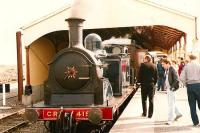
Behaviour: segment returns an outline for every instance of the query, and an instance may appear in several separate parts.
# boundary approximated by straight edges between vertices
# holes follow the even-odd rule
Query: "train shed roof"
[[[154,46],[157,46],[168,50],[183,36],[188,35],[196,39],[196,17],[174,10],[150,2],[146,0],[108,0],[88,0],[86,1],[76,0],[73,4],[67,5],[60,9],[56,11],[21,28],[23,35],[23,45],[30,45],[34,41],[40,37],[48,33],[56,31],[64,30],[68,30],[67,22],[66,24],[65,20],[66,18],[73,17],[83,18],[86,20],[84,24],[84,28],[87,32],[87,30],[97,31],[101,31],[103,39],[107,39],[109,32],[118,36],[123,34],[128,31],[136,41],[145,41],[144,45],[151,44],[146,47],[150,49]]]

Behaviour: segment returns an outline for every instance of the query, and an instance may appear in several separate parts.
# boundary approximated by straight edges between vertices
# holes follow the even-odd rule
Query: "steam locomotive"
[[[44,101],[26,108],[25,114],[27,119],[33,122],[40,120],[45,122],[48,129],[52,132],[78,132],[78,129],[82,123],[88,123],[94,127],[90,132],[103,132],[104,126],[117,119],[133,95],[135,91],[134,87],[129,85],[132,84],[129,79],[133,76],[130,70],[130,58],[127,49],[118,49],[115,47],[109,47],[110,51],[102,48],[101,38],[96,34],[89,34],[85,39],[85,48],[82,43],[83,37],[82,26],[84,19],[76,18],[70,18],[65,20],[67,21],[69,26],[69,47],[62,50],[55,55],[49,65],[49,74],[48,78],[44,83]]]

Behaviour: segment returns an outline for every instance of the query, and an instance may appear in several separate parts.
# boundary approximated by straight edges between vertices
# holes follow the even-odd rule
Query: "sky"
[[[0,23],[0,65],[15,64],[17,63],[16,50],[16,33],[19,29],[19,28],[28,24],[33,21],[54,11],[62,7],[67,4],[70,0],[0,0],[0,18],[1,16]]]
[[[0,55],[0,65],[5,64],[16,64],[17,60],[16,53],[16,33],[19,29],[19,28],[28,24],[35,20],[52,12],[62,7],[71,1],[72,0],[0,0],[0,18],[1,16],[0,23]],[[198,0],[149,0],[158,3],[165,6],[191,14],[195,16],[200,16],[198,13],[200,13],[198,6],[200,5],[200,1]]]

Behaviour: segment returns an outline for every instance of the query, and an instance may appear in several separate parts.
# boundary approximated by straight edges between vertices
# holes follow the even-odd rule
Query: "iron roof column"
[[[23,94],[27,95],[31,95],[32,93],[32,86],[30,84],[30,66],[29,57],[29,53],[30,47],[28,46],[25,47],[26,51],[26,78],[25,93]]]
[[[23,86],[23,73],[22,58],[22,50],[21,35],[22,35],[20,31],[19,30],[16,34],[16,38],[17,50],[17,62],[18,78],[18,101],[22,103]]]
[[[184,58],[186,58],[186,54],[188,54],[186,52],[187,48],[186,50],[187,41],[187,37],[186,39],[187,35],[186,32],[183,37],[184,37],[184,52],[185,50],[184,54]]]

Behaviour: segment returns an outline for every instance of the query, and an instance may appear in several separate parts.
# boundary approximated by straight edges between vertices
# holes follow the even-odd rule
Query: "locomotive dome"
[[[84,42],[85,48],[91,51],[96,51],[102,49],[102,39],[101,38],[98,34],[94,33],[90,33],[92,34],[88,34],[85,38]]]

